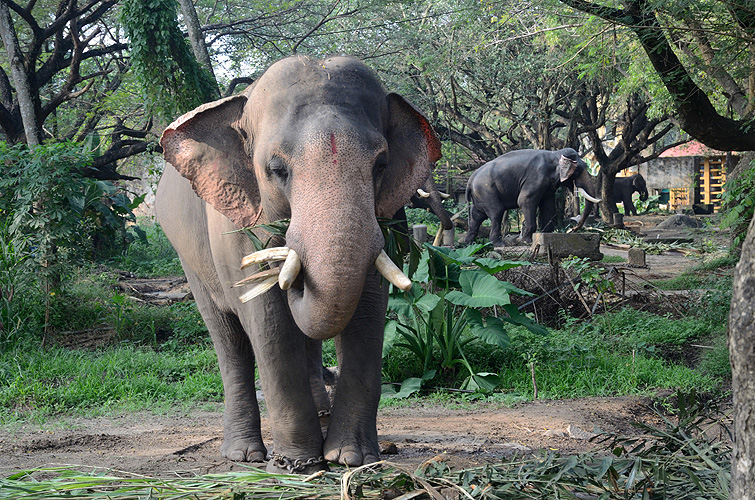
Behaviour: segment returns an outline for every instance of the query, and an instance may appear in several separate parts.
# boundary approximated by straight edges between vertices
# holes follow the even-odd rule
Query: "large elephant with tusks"
[[[598,203],[601,199],[595,198],[596,188],[594,180],[588,171],[587,166],[574,149],[568,148],[556,151],[538,150],[520,150],[507,153],[483,165],[473,172],[467,183],[466,195],[469,206],[469,229],[465,238],[465,245],[473,242],[483,221],[490,217],[491,223],[490,240],[494,246],[502,246],[501,221],[506,210],[518,208],[524,213],[524,224],[519,239],[524,242],[531,243],[533,234],[537,228],[536,215],[542,232],[550,232],[554,230],[555,196],[557,188],[562,185],[571,190],[577,189],[588,200],[577,227],[582,227],[587,216],[593,210],[593,203]]]
[[[383,252],[384,241],[377,217],[393,217],[429,177],[433,164],[440,156],[440,144],[427,119],[400,95],[387,93],[377,78],[362,62],[345,56],[320,60],[295,55],[274,64],[244,93],[200,106],[169,125],[160,140],[168,163],[159,184],[156,205],[157,217],[178,254],[217,353],[225,394],[224,429],[220,455],[236,461],[261,461],[269,457],[262,439],[258,405],[255,394],[255,360],[258,367],[274,439],[267,467],[270,471],[306,473],[327,468],[327,461],[355,466],[379,460],[376,420],[381,384],[381,353],[389,282],[405,290],[412,284]],[[276,247],[257,252],[249,238],[237,229],[290,218],[285,238],[273,238]],[[321,340],[335,337],[340,374],[331,408],[325,391],[321,368]],[[263,242],[270,236],[258,227],[255,232]],[[321,431],[321,419],[329,421],[326,432]]]

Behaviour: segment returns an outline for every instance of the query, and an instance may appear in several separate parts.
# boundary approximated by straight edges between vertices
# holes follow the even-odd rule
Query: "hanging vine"
[[[124,0],[121,12],[121,19],[125,27],[129,42],[132,66],[138,82],[144,93],[149,110],[158,115],[169,119],[192,109],[200,104],[217,98],[213,78],[196,60],[178,25],[176,0]]]

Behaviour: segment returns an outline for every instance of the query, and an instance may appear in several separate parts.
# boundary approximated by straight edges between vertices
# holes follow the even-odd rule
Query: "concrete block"
[[[628,262],[630,266],[646,267],[646,253],[644,249],[638,248],[632,248],[628,249]]]
[[[601,260],[604,256],[599,250],[601,235],[598,233],[583,233],[534,233],[532,247],[533,251],[539,244],[539,255],[547,255],[549,246],[551,251],[552,256],[561,258],[570,256],[574,256],[596,260]]]
[[[418,242],[423,243],[428,241],[428,235],[427,226],[423,224],[420,224],[412,226],[412,234],[414,239]]]
[[[450,229],[452,230],[448,230],[444,231],[443,238],[443,245],[446,246],[454,247],[455,243],[455,229]]]

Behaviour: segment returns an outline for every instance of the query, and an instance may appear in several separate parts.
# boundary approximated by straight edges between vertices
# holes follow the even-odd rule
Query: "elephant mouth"
[[[302,268],[301,261],[298,255],[293,249],[286,247],[276,247],[258,251],[243,257],[241,265],[241,270],[256,264],[269,263],[283,260],[283,265],[265,270],[243,279],[233,285],[234,287],[253,286],[250,290],[239,297],[243,304],[268,291],[277,283],[282,290],[288,290],[297,278]],[[406,291],[412,288],[411,280],[393,263],[383,249],[376,259],[374,264],[379,273],[397,288]]]

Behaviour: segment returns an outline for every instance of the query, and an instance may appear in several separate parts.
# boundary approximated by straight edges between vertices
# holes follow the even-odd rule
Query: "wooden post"
[[[422,224],[412,226],[412,230],[413,238],[420,243],[424,243],[428,241],[428,237],[427,226]]]

